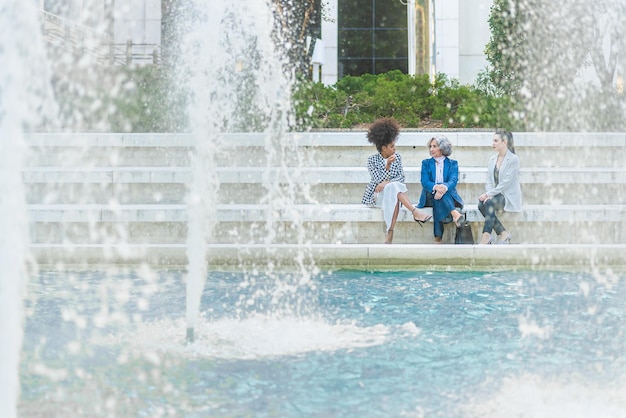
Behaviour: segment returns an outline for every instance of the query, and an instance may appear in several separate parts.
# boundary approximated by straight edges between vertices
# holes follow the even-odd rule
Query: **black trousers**
[[[485,221],[483,229],[483,233],[489,233],[493,230],[499,235],[506,230],[500,221],[497,217],[496,213],[503,210],[505,205],[505,197],[501,193],[485,201],[479,201],[478,208],[481,213],[484,217]]]

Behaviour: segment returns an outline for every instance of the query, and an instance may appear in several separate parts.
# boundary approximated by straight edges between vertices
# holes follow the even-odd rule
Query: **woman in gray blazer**
[[[519,179],[520,159],[515,153],[513,137],[510,131],[498,130],[494,134],[492,146],[497,153],[490,158],[488,165],[486,188],[486,192],[479,197],[478,208],[485,218],[482,237],[479,244],[490,244],[494,243],[507,244],[511,242],[511,235],[502,224],[496,215],[497,211],[522,212],[522,197]],[[497,234],[498,240],[494,241],[491,234],[492,230]]]

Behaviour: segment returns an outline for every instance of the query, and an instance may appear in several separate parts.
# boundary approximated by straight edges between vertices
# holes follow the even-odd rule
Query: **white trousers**
[[[381,192],[375,195],[375,206],[381,208],[383,212],[383,217],[386,224],[386,231],[388,232],[391,227],[392,218],[398,201],[397,194],[402,192],[406,193],[408,189],[405,184],[398,182],[389,182]]]

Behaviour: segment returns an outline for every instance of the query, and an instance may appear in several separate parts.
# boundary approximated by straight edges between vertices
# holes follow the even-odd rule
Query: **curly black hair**
[[[379,152],[382,150],[382,147],[390,144],[396,141],[400,132],[400,127],[397,121],[392,118],[382,118],[373,122],[368,129],[367,136],[368,142],[374,144]]]

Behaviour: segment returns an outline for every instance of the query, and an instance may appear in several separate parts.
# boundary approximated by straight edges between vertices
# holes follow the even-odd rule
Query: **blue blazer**
[[[426,194],[432,194],[434,186],[436,185],[436,162],[434,158],[430,158],[422,161],[421,172],[421,177],[422,191],[419,202],[418,207],[426,207]],[[447,157],[444,159],[443,182],[448,188],[447,193],[457,202],[462,206],[463,204],[463,200],[456,190],[459,174],[457,161]]]

